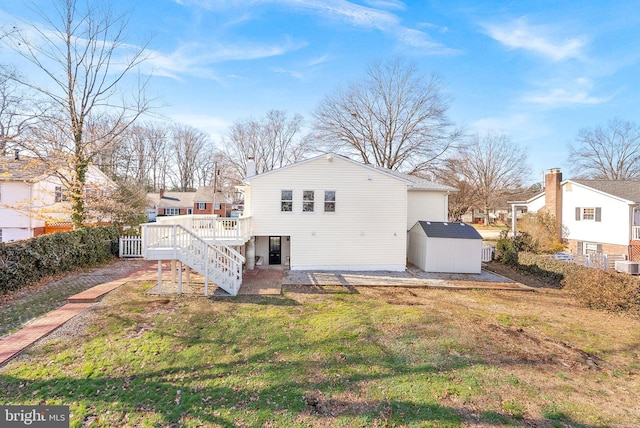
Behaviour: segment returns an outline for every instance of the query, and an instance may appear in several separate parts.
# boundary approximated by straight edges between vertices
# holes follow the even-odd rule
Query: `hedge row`
[[[519,252],[517,258],[518,268],[524,271],[535,275],[548,284],[560,287],[562,286],[562,280],[576,273],[586,271],[593,271],[597,270],[577,263],[573,263],[561,260],[554,259],[547,255],[541,255],[528,252]]]
[[[27,240],[10,243],[0,243],[0,293],[16,290],[36,282],[44,277],[73,270],[79,267],[85,267],[94,265],[107,261],[118,253],[118,229],[112,225],[108,227],[87,227],[79,230],[49,234]]]

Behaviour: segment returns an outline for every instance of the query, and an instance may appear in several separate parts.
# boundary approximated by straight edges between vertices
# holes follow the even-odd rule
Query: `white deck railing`
[[[123,236],[119,238],[119,258],[126,258],[141,257],[143,256],[142,245],[142,237],[136,236]]]
[[[632,235],[631,239],[634,240],[640,240],[640,225],[633,225],[632,228]]]
[[[484,262],[489,262],[493,260],[493,257],[494,247],[490,246],[483,246],[482,249],[482,257],[481,261]]]
[[[217,241],[234,241],[234,245],[241,245],[250,239],[251,235],[251,217],[234,218],[220,217],[216,215],[181,215],[179,216],[171,216],[157,217],[156,223],[162,225],[179,225],[193,232],[202,238]]]
[[[232,248],[222,243],[211,243],[180,224],[173,224],[169,225],[149,223],[142,225],[142,244],[143,254],[145,258],[157,260],[178,260],[205,276],[205,295],[209,295],[208,290],[209,281],[213,281],[216,285],[235,296],[239,290],[242,280],[242,265],[245,260],[243,256]]]

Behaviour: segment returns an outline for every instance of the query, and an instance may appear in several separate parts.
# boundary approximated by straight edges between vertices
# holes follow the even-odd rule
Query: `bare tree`
[[[270,110],[265,117],[258,120],[250,119],[236,122],[229,130],[228,136],[223,143],[225,147],[224,151],[230,162],[235,168],[235,173],[239,179],[245,176],[247,159],[254,158],[256,165],[256,172],[261,173],[285,166],[301,159],[311,150],[307,138],[301,135],[303,120],[302,115],[296,114],[289,118],[285,112],[277,110]]]
[[[460,148],[453,163],[458,178],[469,184],[473,192],[472,200],[477,203],[477,207],[483,209],[485,214],[485,223],[489,221],[489,211],[501,197],[516,189],[520,188],[529,171],[526,152],[510,140],[508,136],[490,131],[481,135],[477,134],[471,137],[469,141]]]
[[[198,129],[185,125],[176,125],[171,128],[172,149],[174,152],[174,157],[176,170],[173,179],[173,185],[183,191],[191,191],[195,189],[197,167],[199,163],[203,161],[209,162],[213,161],[206,154],[205,150],[210,143],[208,136]]]
[[[5,154],[11,143],[16,141],[27,129],[29,125],[33,123],[34,119],[34,115],[29,104],[28,100],[20,87],[15,84],[16,72],[6,67],[0,67],[0,155]]]
[[[460,132],[455,130],[447,117],[448,101],[444,95],[442,79],[434,75],[426,81],[414,66],[399,59],[369,66],[366,79],[326,97],[314,112],[314,127],[318,138],[328,150],[358,155],[366,163],[393,169],[402,169],[410,173],[424,171],[445,154],[460,136]]]
[[[606,128],[598,127],[591,129],[581,129],[576,139],[576,144],[569,147],[569,154],[573,167],[573,172],[578,176],[594,179],[615,180],[640,180],[640,126],[632,122],[615,119],[608,123]]]
[[[125,82],[125,77],[135,70],[144,59],[144,48],[132,49],[131,44],[126,44],[124,31],[127,23],[126,16],[114,15],[105,2],[83,3],[72,0],[56,0],[54,14],[48,14],[38,11],[44,23],[27,24],[1,39],[32,64],[41,74],[41,81],[29,81],[18,76],[11,78],[16,82],[31,90],[42,99],[48,108],[41,113],[42,129],[51,132],[47,139],[41,133],[34,139],[21,139],[19,144],[44,162],[51,163],[51,152],[55,153],[56,164],[51,164],[52,170],[68,187],[74,225],[77,229],[82,226],[85,215],[84,193],[88,168],[96,154],[110,145],[143,113],[151,107],[140,86],[133,93],[135,99],[128,99],[119,89]],[[91,133],[84,132],[91,122],[98,123],[100,116],[109,115],[109,126],[103,127],[96,126]],[[63,158],[72,173],[57,167]]]

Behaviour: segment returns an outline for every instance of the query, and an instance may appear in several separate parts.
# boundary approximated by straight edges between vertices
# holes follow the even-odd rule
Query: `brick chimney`
[[[164,198],[165,189],[163,188],[162,187],[159,191],[159,193],[160,199]]]
[[[555,216],[556,222],[556,237],[562,242],[562,191],[561,186],[562,178],[562,174],[559,168],[552,168],[547,171],[545,175],[545,210]]]

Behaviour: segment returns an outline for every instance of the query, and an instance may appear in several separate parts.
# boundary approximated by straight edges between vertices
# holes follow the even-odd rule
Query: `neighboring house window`
[[[586,255],[589,254],[602,254],[602,244],[591,242],[586,242],[579,241],[577,244],[577,253]]]
[[[324,194],[324,211],[327,212],[335,212],[335,191],[325,191]]]
[[[590,221],[601,222],[601,207],[575,207],[575,221]]]
[[[281,211],[284,212],[290,212],[292,211],[293,201],[293,191],[291,190],[282,190],[281,193]]]
[[[197,209],[200,210],[205,210],[206,208],[206,203],[201,203],[201,202],[197,204]]]
[[[215,202],[215,203],[214,209],[216,210],[220,210],[221,208],[221,202]]]
[[[55,189],[55,203],[60,202],[67,201],[67,189],[61,186],[56,186]]]
[[[303,212],[313,212],[314,210],[314,191],[309,190],[305,190],[304,192],[303,190]]]
[[[181,214],[179,212],[179,208],[165,208],[164,211],[167,216],[177,215]]]
[[[193,209],[191,208],[187,208],[186,210],[186,214],[191,214],[193,213]]]

